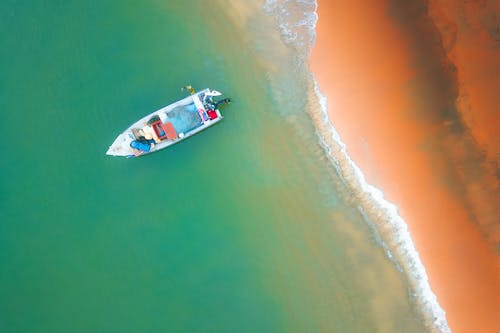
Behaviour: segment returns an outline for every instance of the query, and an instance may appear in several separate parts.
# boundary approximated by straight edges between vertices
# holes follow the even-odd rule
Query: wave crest
[[[345,145],[328,117],[328,104],[307,64],[308,59],[316,39],[316,26],[318,18],[316,0],[266,0],[263,6],[264,12],[274,17],[284,43],[295,50],[297,54],[298,67],[306,67],[309,84],[303,84],[309,88],[308,99],[310,104],[306,108],[315,126],[319,140],[335,170],[359,202],[358,208],[373,231],[388,257],[394,264],[397,269],[405,274],[410,284],[410,296],[418,305],[425,322],[432,332],[447,333],[451,331],[446,320],[446,316],[430,286],[425,268],[422,263],[412,240],[406,223],[399,214],[397,206],[387,200],[381,190],[366,182],[363,172],[351,159]]]
[[[316,35],[315,29],[318,18],[317,11],[317,5],[316,0],[298,0],[294,1],[280,0],[266,0],[263,6],[263,8],[266,13],[275,17],[280,30],[281,35],[285,43],[294,48],[297,52],[303,61],[306,61],[315,42]]]

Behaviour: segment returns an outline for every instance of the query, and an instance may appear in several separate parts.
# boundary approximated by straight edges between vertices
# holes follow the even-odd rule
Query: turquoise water
[[[42,3],[35,1],[6,1],[0,7],[1,66],[0,105],[2,111],[0,177],[0,332],[421,332],[426,331],[409,296],[407,282],[385,255],[341,181],[333,171],[316,138],[312,124],[304,111],[308,98],[299,79],[276,83],[281,75],[301,75],[291,68],[271,71],[270,58],[283,56],[279,64],[290,67],[289,54],[274,53],[270,19],[262,13],[254,13],[244,26],[236,25],[225,7],[200,1],[95,1]],[[122,130],[136,119],[184,96],[179,88],[189,83],[198,88],[217,88],[235,101],[222,111],[226,119],[214,127],[162,152],[131,160],[106,156],[104,152]]]

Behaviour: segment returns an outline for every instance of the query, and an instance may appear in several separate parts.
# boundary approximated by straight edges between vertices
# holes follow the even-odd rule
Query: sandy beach
[[[499,238],[498,149],[499,122],[494,115],[499,102],[495,91],[500,85],[498,48],[491,47],[498,41],[487,27],[490,7],[454,7],[451,1],[431,1],[429,7],[415,3],[378,1],[319,1],[316,44],[309,62],[321,89],[328,99],[329,116],[344,142],[352,159],[364,172],[368,182],[383,190],[386,198],[398,206],[400,214],[407,223],[428,275],[431,287],[445,311],[452,332],[499,332],[500,324],[496,317],[500,304],[499,255],[495,253]]]

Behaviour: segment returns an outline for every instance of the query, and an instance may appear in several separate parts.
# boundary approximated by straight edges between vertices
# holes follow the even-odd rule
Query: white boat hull
[[[204,96],[211,96],[211,91],[207,88],[176,102],[162,108],[142,118],[130,126],[115,139],[113,143],[106,152],[106,155],[132,157],[152,153],[161,150],[179,142],[205,129],[214,125],[223,119],[223,117],[218,109],[212,110],[207,110],[207,105],[203,101]],[[152,131],[148,124],[151,120],[160,118],[156,125],[164,125],[168,123],[173,124],[169,127],[175,133],[174,137],[159,139],[157,133],[151,132],[156,143],[150,145],[149,151],[144,151],[132,148],[131,143],[137,139],[137,131],[145,130]],[[209,118],[208,114],[212,115]]]

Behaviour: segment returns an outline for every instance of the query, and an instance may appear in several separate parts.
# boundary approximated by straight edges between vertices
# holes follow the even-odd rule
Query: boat
[[[131,125],[117,137],[105,154],[114,156],[135,157],[152,153],[164,149],[184,140],[197,133],[216,124],[223,119],[219,106],[232,102],[228,97],[218,101],[213,98],[223,95],[220,92],[206,88],[195,93],[189,85],[191,94],[185,98],[164,107],[142,118]]]

